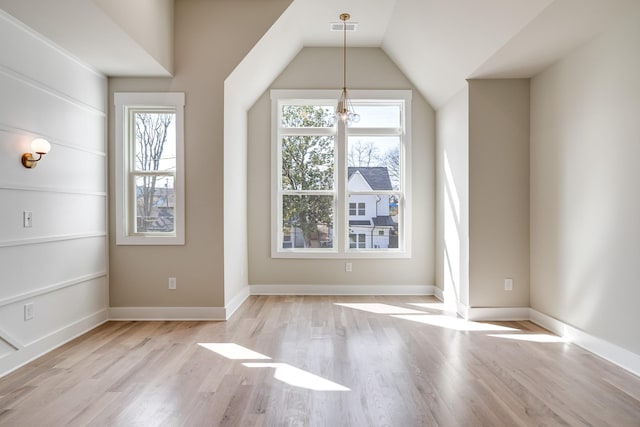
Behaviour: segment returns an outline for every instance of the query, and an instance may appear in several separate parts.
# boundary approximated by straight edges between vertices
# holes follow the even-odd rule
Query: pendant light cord
[[[346,93],[346,70],[347,66],[346,45],[346,21],[347,17],[344,17],[343,22],[343,89]]]

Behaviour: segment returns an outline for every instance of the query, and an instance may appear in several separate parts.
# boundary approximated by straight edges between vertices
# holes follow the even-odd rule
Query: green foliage
[[[282,166],[282,190],[332,190],[334,183],[334,137],[328,136],[287,136],[283,137],[281,150]],[[283,197],[283,227],[287,229],[298,228],[304,233],[305,247],[309,247],[314,234],[317,240],[320,227],[326,230],[332,229],[333,217],[333,196],[321,195],[288,195]],[[285,105],[282,111],[282,125],[289,128],[314,127],[332,127],[333,111],[327,107],[304,105]]]

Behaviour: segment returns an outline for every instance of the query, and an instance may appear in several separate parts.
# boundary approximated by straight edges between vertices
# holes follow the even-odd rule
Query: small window
[[[114,98],[116,109],[116,210],[117,244],[147,245],[154,244],[184,244],[183,137],[183,119],[184,93],[115,93]]]
[[[365,204],[366,203],[350,203],[349,206],[349,215],[352,216],[364,216],[366,211]]]
[[[350,248],[356,249],[359,248],[366,248],[366,235],[364,234],[350,234],[349,236],[350,244]]]

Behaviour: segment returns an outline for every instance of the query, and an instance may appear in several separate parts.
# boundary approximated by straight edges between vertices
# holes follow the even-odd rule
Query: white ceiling
[[[286,35],[277,39],[295,49],[305,46],[342,46],[342,33],[329,31],[329,23],[338,21],[339,13],[348,12],[358,24],[357,32],[348,34],[349,46],[364,46],[381,47],[400,68],[434,107],[438,108],[465,86],[465,78],[502,78],[531,77],[575,47],[594,37],[639,4],[639,0],[294,0],[285,14],[287,18],[278,20],[268,34],[273,38],[278,32]],[[168,75],[167,71],[108,15],[91,0],[0,0],[0,7],[77,57],[108,76],[149,76]]]

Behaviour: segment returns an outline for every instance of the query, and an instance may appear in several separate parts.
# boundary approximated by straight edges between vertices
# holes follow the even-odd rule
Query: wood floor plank
[[[263,296],[249,298],[228,322],[109,322],[0,379],[0,426],[394,426],[601,426],[640,427],[640,379],[576,346],[562,342],[539,342],[533,339],[550,333],[528,321],[470,323],[449,314],[433,297],[397,297]],[[224,354],[216,344],[231,344],[263,355],[260,359]]]

